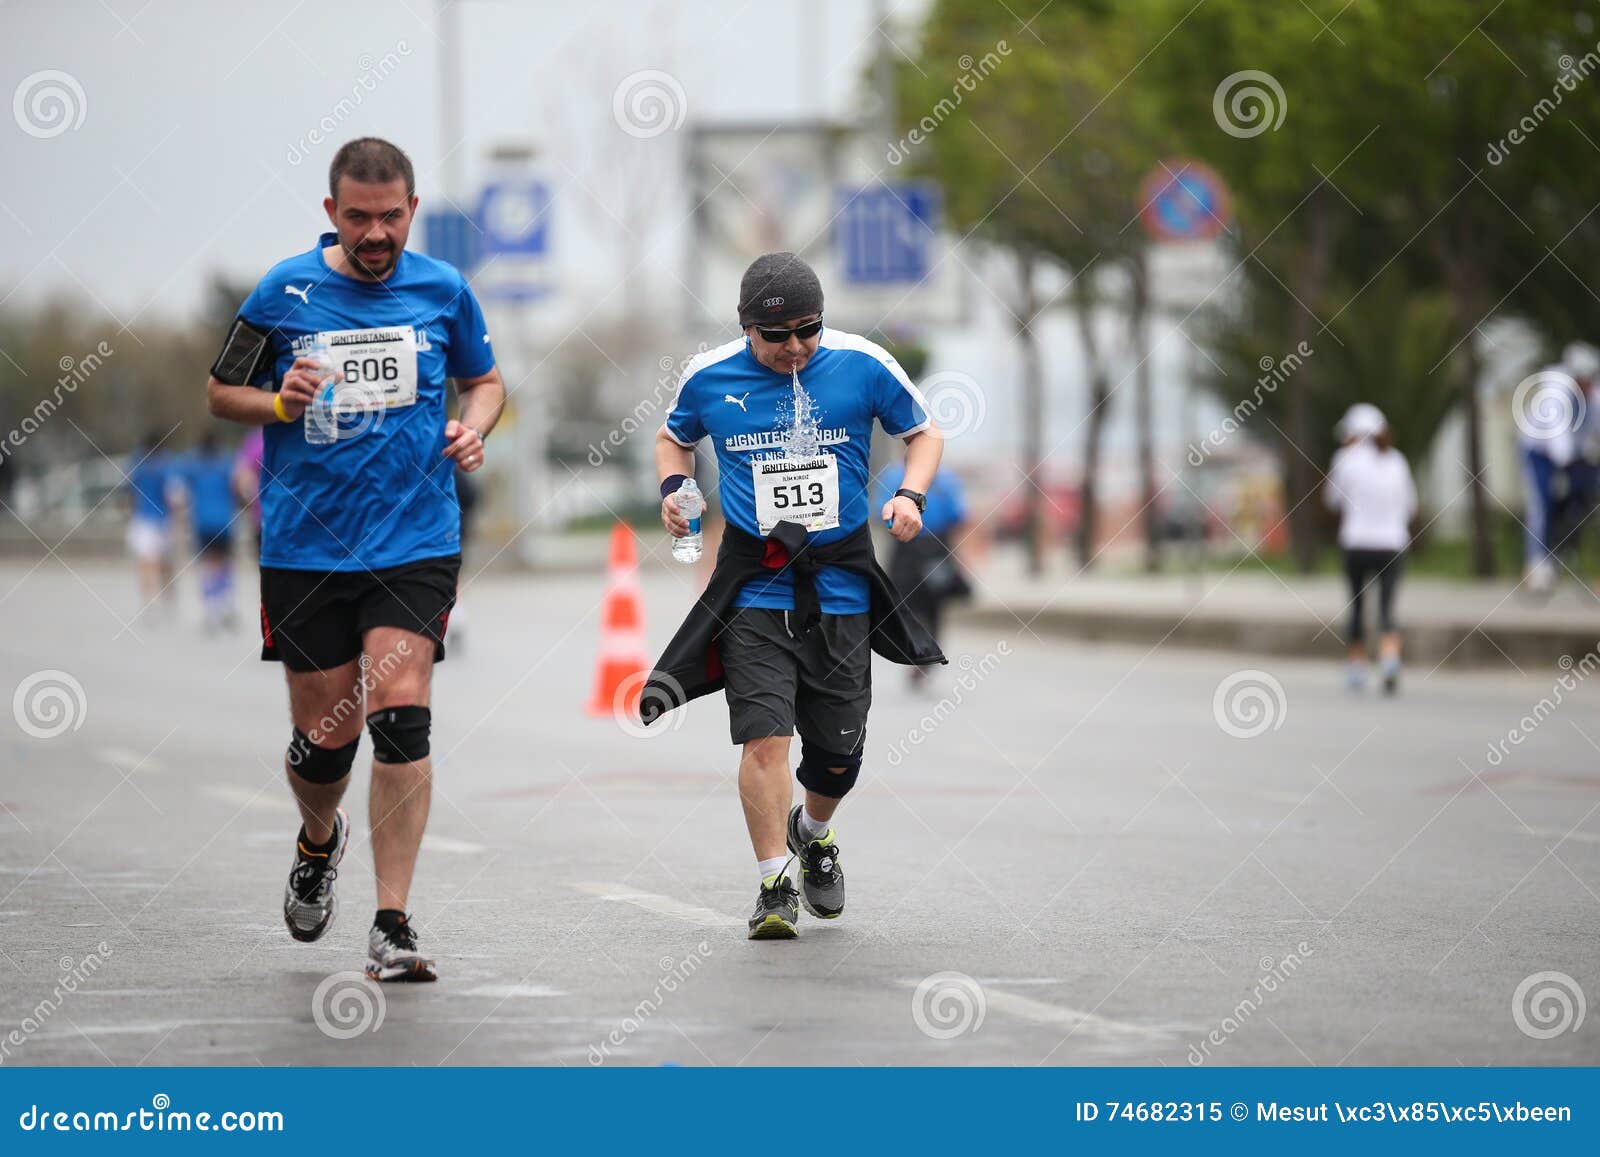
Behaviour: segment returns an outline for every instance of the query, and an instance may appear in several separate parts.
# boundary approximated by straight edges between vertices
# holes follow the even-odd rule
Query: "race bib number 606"
[[[413,405],[417,399],[417,374],[415,333],[409,326],[377,329],[336,331],[326,333],[336,368],[342,376],[335,390],[335,410],[342,413],[363,413]]]

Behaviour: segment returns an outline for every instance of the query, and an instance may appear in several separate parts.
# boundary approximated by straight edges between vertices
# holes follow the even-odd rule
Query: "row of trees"
[[[1265,395],[1249,430],[1280,451],[1294,553],[1308,567],[1318,545],[1313,496],[1338,414],[1354,400],[1375,400],[1390,414],[1398,445],[1416,461],[1427,455],[1442,420],[1459,409],[1468,429],[1462,484],[1471,496],[1475,569],[1493,570],[1479,404],[1484,324],[1500,316],[1529,320],[1550,345],[1600,333],[1600,297],[1589,283],[1600,262],[1600,200],[1588,175],[1600,156],[1600,35],[1591,12],[1571,0],[1468,0],[1447,4],[1394,4],[1379,0],[1269,4],[1236,0],[1057,0],[1033,16],[982,0],[935,0],[914,52],[896,68],[896,117],[908,130],[937,109],[936,126],[912,152],[907,167],[941,182],[954,228],[1012,253],[1027,285],[1042,262],[1067,270],[1084,340],[1090,409],[1082,428],[1084,518],[1076,549],[1088,565],[1097,537],[1094,503],[1102,430],[1114,397],[1108,360],[1089,323],[1095,307],[1113,307],[1129,320],[1136,350],[1148,354],[1148,241],[1138,225],[1140,179],[1163,163],[1196,158],[1222,174],[1235,207],[1225,239],[1236,290],[1219,296],[1190,325],[1217,368],[1205,384],[1230,405],[1251,393],[1261,363],[1307,345],[1314,350],[1284,387]],[[1148,375],[1142,367],[1129,382],[1141,424],[1151,559],[1158,494],[1148,447]],[[1042,396],[1030,324],[1039,305],[1025,291],[1017,308],[1029,399]],[[975,83],[960,81],[963,63],[1005,42],[1000,64]],[[1023,463],[1031,478],[1039,466],[1037,436],[1030,435]]]

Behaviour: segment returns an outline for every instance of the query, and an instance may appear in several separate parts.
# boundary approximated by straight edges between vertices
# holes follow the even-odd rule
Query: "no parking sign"
[[[1231,203],[1225,184],[1215,171],[1200,162],[1183,160],[1159,164],[1142,182],[1140,192],[1141,220],[1148,235],[1157,240],[1210,240],[1225,232],[1231,219]]]

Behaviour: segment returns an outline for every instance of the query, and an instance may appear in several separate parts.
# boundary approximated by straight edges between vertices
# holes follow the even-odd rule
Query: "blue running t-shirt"
[[[743,336],[696,357],[688,364],[664,428],[673,441],[689,449],[708,435],[713,440],[720,470],[719,490],[725,519],[747,533],[764,537],[776,520],[784,518],[830,528],[810,531],[818,545],[843,538],[865,524],[869,516],[869,457],[874,418],[893,436],[906,438],[929,426],[924,398],[890,354],[858,335],[824,328],[815,354],[799,373],[799,393],[791,377],[760,364]],[[822,611],[833,615],[870,611],[870,593],[866,578],[834,567],[820,568],[816,584]],[[793,610],[793,581],[786,572],[748,582],[734,601],[737,606]]]
[[[190,514],[196,533],[203,538],[209,538],[229,528],[238,509],[232,486],[234,455],[232,451],[207,453],[202,449],[198,449],[177,463],[177,472],[188,492],[190,503]]]
[[[351,571],[382,568],[459,553],[459,515],[452,460],[445,458],[446,378],[479,378],[495,366],[482,311],[461,272],[445,262],[405,249],[387,279],[369,283],[332,270],[323,258],[323,249],[337,244],[336,234],[325,233],[313,249],[277,264],[259,283],[238,312],[242,320],[270,333],[273,364],[250,384],[274,387],[318,333],[328,333],[336,365],[350,382],[360,382],[374,410],[341,419],[350,435],[330,445],[308,445],[302,420],[265,426],[260,496],[263,566],[307,570]]]

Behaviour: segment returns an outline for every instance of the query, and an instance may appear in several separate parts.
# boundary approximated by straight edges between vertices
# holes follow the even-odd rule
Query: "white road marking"
[[[745,922],[725,913],[684,903],[671,897],[637,890],[626,885],[589,882],[576,885],[579,889],[609,901],[629,904],[657,914],[704,927],[743,927]]]
[[[980,981],[986,1009],[1035,1023],[1073,1030],[1073,1035],[1081,1040],[1118,1046],[1146,1046],[1175,1039],[1177,1026],[1148,1026],[1119,1021],[1069,1006],[1051,1004],[994,987],[994,981]],[[901,980],[902,985],[914,989],[922,982],[918,980]]]
[[[422,849],[451,854],[478,854],[489,850],[483,845],[432,834],[423,834]]]
[[[1565,832],[1556,830],[1537,828],[1519,828],[1512,829],[1519,834],[1558,841],[1563,840],[1584,842],[1600,844],[1600,834],[1579,831]]]
[[[164,766],[158,759],[121,747],[104,747],[97,749],[97,756],[104,762],[128,771],[136,770],[141,771],[162,771]]]
[[[461,995],[489,997],[501,999],[558,997],[566,995],[565,991],[540,985],[524,984],[487,984],[464,990]]]

